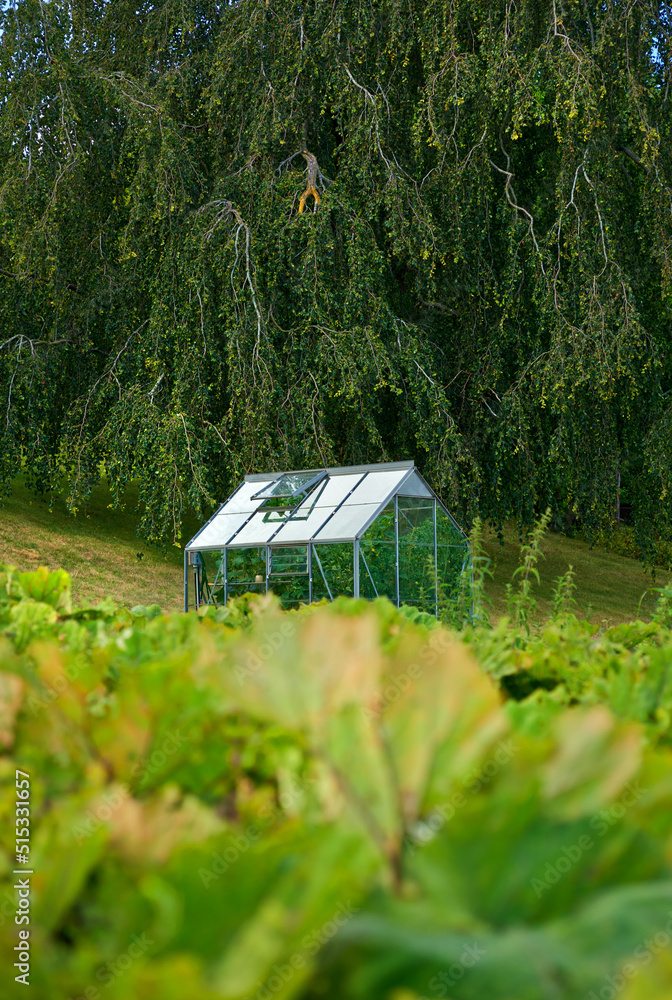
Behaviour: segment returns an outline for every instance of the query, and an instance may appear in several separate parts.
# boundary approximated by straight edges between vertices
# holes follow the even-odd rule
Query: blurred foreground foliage
[[[4,997],[22,996],[14,977],[14,770],[31,775],[31,995],[38,1000],[84,997],[132,1000],[266,1000],[284,998],[555,1000],[620,995],[626,1000],[664,1000],[671,995],[672,885],[671,594],[662,592],[655,618],[600,631],[562,608],[560,586],[554,619],[534,629],[521,611],[525,572],[533,570],[534,539],[511,599],[512,617],[491,628],[475,620],[454,631],[386,602],[347,599],[284,613],[273,596],[238,597],[225,608],[166,616],[156,606],[122,609],[110,603],[72,610],[67,573],[0,571],[1,920]]]

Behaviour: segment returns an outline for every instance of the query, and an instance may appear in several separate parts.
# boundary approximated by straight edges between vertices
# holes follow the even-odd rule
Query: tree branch
[[[614,147],[616,150],[624,153],[637,165],[646,173],[647,177],[651,177],[651,171],[635,153],[628,147],[624,145],[618,145]]]

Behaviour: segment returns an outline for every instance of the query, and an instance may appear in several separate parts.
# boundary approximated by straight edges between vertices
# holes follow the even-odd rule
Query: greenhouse
[[[455,596],[460,577],[469,560],[468,541],[459,526],[410,461],[250,475],[186,545],[184,575],[184,609],[225,604],[231,597],[245,593],[276,593],[286,608],[343,595],[370,598],[386,596],[398,606],[406,604],[434,614]]]

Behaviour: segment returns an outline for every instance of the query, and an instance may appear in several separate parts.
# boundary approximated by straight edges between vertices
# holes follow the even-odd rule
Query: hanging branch
[[[231,283],[233,288],[233,278],[239,258],[238,242],[241,231],[245,231],[245,250],[246,276],[242,287],[249,286],[257,320],[257,341],[255,352],[258,351],[259,343],[261,338],[262,318],[252,274],[250,251],[251,234],[248,226],[231,201],[221,199],[212,201],[199,209],[198,215],[211,208],[217,208],[218,212],[213,223],[205,235],[205,240],[209,241],[219,224],[227,217],[232,217],[236,223],[234,243],[236,255],[231,272]]]
[[[118,387],[119,393],[119,399],[121,403],[122,395],[121,386],[117,377],[115,369],[122,355],[127,349],[133,338],[139,334],[149,322],[147,318],[143,323],[130,334],[112,361],[94,383],[87,394],[79,427],[79,433],[76,445],[76,474],[71,486],[68,502],[70,506],[74,505],[77,489],[81,475],[81,467],[82,453],[85,447],[82,442],[85,428],[88,409],[98,385],[107,378],[114,379]],[[78,401],[74,400],[73,408]]]
[[[322,202],[317,188],[318,183],[324,193],[327,183],[334,183],[322,173],[316,157],[305,148],[294,153],[283,161],[276,169],[275,173],[280,176],[283,168],[288,167],[296,157],[302,156],[307,164],[307,172],[306,187],[300,198],[299,207],[299,214],[303,214],[304,209],[307,198],[312,195],[316,206]]]
[[[534,217],[527,210],[517,203],[515,193],[513,189],[512,182],[514,175],[510,168],[510,157],[506,152],[500,139],[500,146],[507,162],[507,170],[501,168],[490,159],[489,162],[491,167],[506,177],[505,188],[505,193],[507,201],[512,208],[519,214],[523,214],[529,221],[529,230],[533,243],[538,255],[542,274],[546,274],[540,250],[534,231]]]
[[[395,176],[395,172],[390,161],[383,151],[380,134],[376,97],[370,90],[356,80],[347,65],[343,64],[343,68],[350,82],[363,93],[365,97],[365,107],[367,102],[371,103],[373,111],[373,119],[375,131],[376,144],[379,154],[392,178]],[[381,95],[386,107],[388,119],[392,116],[389,102],[385,93],[379,83],[376,91]],[[391,154],[398,171],[405,175],[406,173],[400,166],[393,151]]]

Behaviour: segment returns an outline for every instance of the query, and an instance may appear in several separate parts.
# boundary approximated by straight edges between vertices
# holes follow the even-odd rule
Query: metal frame
[[[188,612],[188,574],[189,558],[189,554],[185,548],[184,555],[184,613]]]
[[[295,576],[304,576],[309,575],[308,556],[308,551],[306,554],[306,569],[304,570],[288,573],[284,573],[272,572],[273,560],[273,552],[289,548],[308,548],[310,544],[302,542],[295,545],[284,544],[272,545],[269,543],[265,546],[268,554],[269,564],[270,569],[269,576],[284,576],[288,577]]]
[[[395,493],[394,500],[394,516],[395,538],[395,582],[396,596],[395,594],[396,607],[399,608],[400,604],[400,590],[399,567],[399,537],[398,514],[398,495]]]
[[[319,552],[315,551],[315,555],[321,575],[327,591],[329,595],[329,599],[332,600],[334,599],[325,573],[319,556]],[[325,544],[339,544],[337,543],[322,543]]]
[[[433,526],[434,548],[434,566],[435,588],[435,617],[438,617],[438,591],[439,587],[438,574],[438,555],[437,532],[437,510],[436,501],[434,498],[433,505]]]
[[[312,543],[308,542],[308,565],[309,587],[309,603],[313,603],[313,579],[312,556]]]
[[[365,557],[364,553],[358,543],[359,554],[363,562],[365,567],[373,589],[375,594],[376,598],[380,596],[374,580]]]
[[[390,471],[415,468],[413,460],[403,460],[398,462],[384,462],[352,466],[332,467],[324,467],[317,469],[285,470],[274,475],[274,481],[285,475],[303,472],[325,472],[330,476],[363,472]],[[247,474],[244,479],[246,483],[268,480],[269,473]]]

